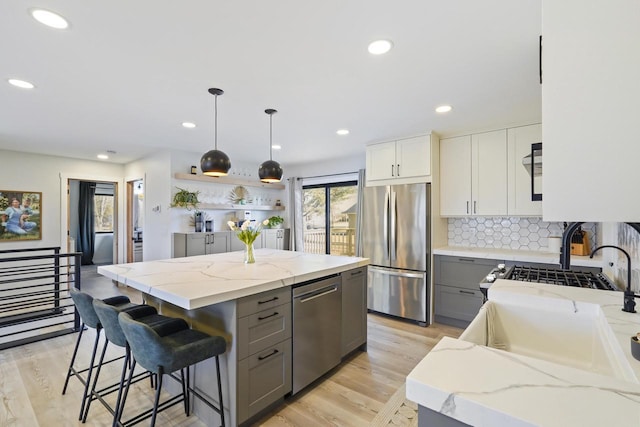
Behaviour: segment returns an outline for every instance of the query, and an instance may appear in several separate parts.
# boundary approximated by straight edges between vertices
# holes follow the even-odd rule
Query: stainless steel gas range
[[[504,279],[564,286],[582,287],[595,289],[621,291],[622,290],[605,275],[601,272],[595,273],[593,269],[587,270],[567,270],[559,268],[554,268],[535,266],[515,265],[507,267],[505,264],[500,264],[494,268],[490,272],[480,283],[480,288],[486,301],[487,296],[487,292],[493,282],[498,279]]]

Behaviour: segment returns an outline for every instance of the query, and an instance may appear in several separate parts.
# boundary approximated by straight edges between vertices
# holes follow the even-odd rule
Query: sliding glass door
[[[303,186],[303,217],[304,239],[304,251],[310,253],[355,256],[355,239],[357,192],[357,181],[352,181],[337,183]]]

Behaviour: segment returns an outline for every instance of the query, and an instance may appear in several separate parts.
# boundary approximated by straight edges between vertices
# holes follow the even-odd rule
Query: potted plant
[[[280,228],[284,222],[284,218],[280,216],[271,216],[268,220],[268,224],[269,228]]]
[[[199,203],[198,197],[199,191],[192,192],[188,190],[176,187],[179,191],[174,195],[173,200],[170,206],[173,207],[180,207],[185,208],[188,210],[195,209],[198,213],[198,207]]]

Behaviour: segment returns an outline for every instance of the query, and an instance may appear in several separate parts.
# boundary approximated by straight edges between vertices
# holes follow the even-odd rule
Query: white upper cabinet
[[[523,164],[523,160],[527,155],[531,155],[532,144],[542,142],[542,128],[540,124],[507,129],[508,148],[508,215],[513,216],[542,216],[542,201],[531,201],[532,185],[531,176]]]
[[[507,145],[506,130],[502,130],[467,136],[440,140],[440,161],[441,181],[440,208],[442,216],[462,216],[473,215],[496,216],[507,214]]]
[[[440,201],[441,216],[464,216],[470,214],[472,169],[471,166],[471,136],[464,136],[460,137],[440,140],[440,170],[441,172]]]
[[[627,0],[604,0],[596,1],[570,0],[558,1],[544,0],[542,10],[543,56],[542,60],[543,190],[544,221],[571,221],[640,222],[640,199],[638,195],[640,147],[637,136],[640,113],[640,2]]]
[[[366,149],[366,177],[367,185],[380,185],[422,182],[428,182],[431,172],[431,135],[425,135],[416,137],[368,145]]]

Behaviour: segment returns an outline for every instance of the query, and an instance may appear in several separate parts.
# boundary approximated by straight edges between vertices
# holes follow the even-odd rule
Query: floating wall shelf
[[[281,190],[285,189],[285,185],[281,183],[264,183],[260,181],[248,180],[225,177],[211,177],[204,175],[197,175],[182,173],[175,173],[174,177],[177,179],[188,180],[215,184],[238,185],[256,187],[267,189]],[[279,210],[277,209],[267,209],[270,210]]]
[[[206,209],[215,210],[246,210],[253,211],[251,210],[272,211],[281,211],[285,209],[284,206],[255,205],[253,204],[215,204],[201,203],[197,206],[199,210],[208,210]]]

